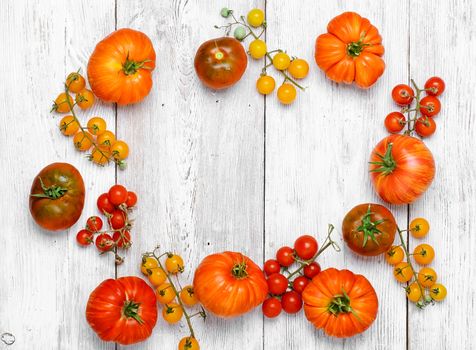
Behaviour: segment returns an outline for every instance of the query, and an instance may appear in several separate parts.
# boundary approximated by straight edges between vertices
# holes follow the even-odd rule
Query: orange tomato
[[[111,155],[110,150],[106,147],[93,147],[93,149],[90,156],[90,160],[97,164],[102,165],[104,165],[109,162]]]
[[[84,132],[80,131],[80,132],[76,133],[74,137],[73,138],[73,142],[77,150],[82,151],[86,151],[90,149],[92,145],[93,136],[88,132]]]
[[[78,131],[79,127],[79,125],[76,120],[72,115],[69,115],[62,118],[59,124],[60,131],[66,136],[70,136],[74,134]]]
[[[119,160],[123,160],[127,158],[129,153],[129,149],[128,145],[124,141],[118,140],[111,145],[111,151],[114,157],[115,158]]]
[[[154,269],[150,269],[147,271],[148,275],[149,282],[156,287],[160,286],[161,285],[166,282],[167,278],[167,274],[166,273],[162,268],[158,267]]]
[[[421,244],[416,247],[415,248],[413,254],[414,254],[414,258],[417,263],[421,265],[427,265],[431,263],[433,261],[435,254],[433,247],[427,244]]]
[[[308,74],[309,70],[309,65],[306,60],[297,58],[297,59],[292,60],[288,68],[288,72],[296,79],[301,79],[305,78]]]
[[[91,108],[95,101],[95,99],[94,95],[91,91],[87,89],[84,89],[77,93],[75,97],[76,103],[81,109],[85,110]]]
[[[166,304],[172,302],[175,298],[176,296],[174,291],[172,287],[169,283],[164,283],[161,285],[156,289],[157,301],[162,304]]]
[[[72,106],[74,102],[70,94],[66,95],[66,93],[60,93],[55,100],[52,107],[51,111],[55,111],[59,113],[66,113],[71,111],[70,104]],[[68,103],[68,99],[70,103],[69,105]]]
[[[102,134],[97,137],[97,143],[102,146],[108,147],[110,148],[114,143],[116,139],[114,133],[108,130],[105,130]]]
[[[398,282],[403,283],[408,282],[413,276],[413,272],[409,263],[405,262],[401,262],[396,265],[395,265],[393,273],[395,278]]]
[[[89,120],[87,124],[88,131],[92,134],[97,136],[100,135],[106,131],[107,126],[106,122],[103,118],[99,117],[94,117],[90,119]]]
[[[418,273],[418,280],[421,284],[423,286],[428,288],[435,284],[437,280],[437,274],[434,269],[433,269],[429,267],[423,267]]]
[[[194,292],[193,286],[189,285],[183,288],[180,293],[180,297],[183,303],[188,306],[191,307],[197,304],[198,300]]]
[[[404,251],[402,247],[398,246],[393,246],[386,252],[385,256],[386,260],[389,264],[394,265],[398,264],[403,261],[404,257]]]
[[[170,303],[172,304],[165,304],[162,310],[162,313],[164,320],[170,324],[174,324],[178,322],[179,322],[183,315],[183,310],[180,305],[175,303]]]
[[[195,338],[191,337],[185,337],[181,339],[178,346],[178,350],[200,350],[200,347],[198,342]]]
[[[84,89],[85,87],[85,80],[83,76],[77,72],[73,72],[68,75],[66,80],[66,84],[70,92],[77,93]]]

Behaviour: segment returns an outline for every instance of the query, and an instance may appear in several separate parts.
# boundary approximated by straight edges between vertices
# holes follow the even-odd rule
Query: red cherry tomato
[[[303,276],[298,276],[300,277],[295,278],[293,282],[293,290],[299,293],[299,294],[303,294],[302,293],[307,285],[308,285],[310,281],[307,277]]]
[[[280,269],[281,267],[278,261],[273,259],[270,259],[266,261],[264,265],[264,271],[268,277],[269,276],[272,275],[271,274],[280,272]]]
[[[422,137],[426,137],[430,136],[435,133],[436,128],[436,124],[432,117],[423,116],[419,118],[418,118],[415,125],[415,130],[418,135]]]
[[[428,79],[424,86],[425,89],[428,95],[437,96],[441,95],[444,92],[445,88],[445,82],[439,77],[434,76]]]
[[[109,197],[107,193],[104,193],[100,195],[97,200],[97,206],[99,210],[102,214],[107,213],[111,213],[113,212],[115,208],[113,204],[110,202]]]
[[[117,206],[126,202],[128,194],[127,190],[124,186],[120,185],[113,185],[108,192],[109,200],[113,205]]]
[[[301,309],[303,304],[302,299],[300,294],[295,291],[289,291],[284,294],[281,299],[281,302],[283,310],[287,313],[292,314],[299,312]]]
[[[93,238],[94,234],[89,231],[85,229],[81,230],[77,233],[76,239],[78,243],[79,244],[83,246],[87,246],[91,244],[93,242]]]
[[[385,121],[385,126],[388,132],[393,133],[397,133],[401,131],[404,127],[406,123],[406,119],[404,115],[400,112],[391,112],[386,116]]]
[[[121,229],[124,227],[126,220],[124,212],[121,210],[117,209],[112,212],[110,220],[111,227],[116,230]]]
[[[409,105],[412,101],[414,97],[414,93],[413,89],[409,86],[405,84],[399,84],[394,87],[392,91],[392,98],[397,104],[401,106],[405,106]]]
[[[269,293],[275,295],[280,295],[286,292],[286,291],[288,287],[288,280],[283,274],[279,273],[275,273],[271,275],[270,275],[267,280],[268,288]]]
[[[111,250],[114,246],[114,242],[112,238],[109,234],[104,233],[99,235],[98,235],[95,242],[96,246],[99,251],[104,252]]]
[[[281,302],[278,298],[270,297],[263,302],[262,307],[262,311],[265,316],[269,318],[274,318],[278,316],[281,312],[282,308]]]
[[[304,236],[300,236],[295,242],[294,245],[294,249],[296,253],[300,258],[304,260],[308,260],[314,257],[318,250],[318,245],[317,240],[313,237],[309,235],[302,235]]]
[[[422,115],[430,117],[433,117],[439,113],[441,109],[441,104],[438,98],[433,96],[425,96],[420,102],[420,111]]]
[[[294,253],[292,248],[287,246],[285,246],[280,248],[277,252],[276,256],[276,260],[278,261],[281,266],[286,267],[290,266],[294,261],[295,259],[293,253]]]
[[[90,231],[95,233],[101,230],[103,226],[103,222],[101,218],[97,216],[92,216],[90,217],[89,217],[86,223],[86,228]]]
[[[116,245],[120,248],[129,247],[131,243],[131,236],[129,232],[129,231],[124,230],[122,233],[118,231],[115,231],[113,235],[113,239]]]
[[[137,196],[135,192],[129,191],[127,195],[126,204],[127,207],[134,207],[137,202]]]
[[[303,270],[304,275],[308,278],[311,279],[317,275],[321,272],[321,268],[318,262],[313,262],[312,263],[304,267]]]

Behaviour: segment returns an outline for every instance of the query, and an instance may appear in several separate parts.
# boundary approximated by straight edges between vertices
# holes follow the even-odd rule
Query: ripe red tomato
[[[300,276],[296,278],[295,278],[293,282],[293,290],[299,293],[300,295],[304,290],[305,288],[309,283],[310,282],[308,278],[304,276]]]
[[[445,88],[445,82],[439,77],[434,76],[428,79],[424,86],[425,89],[428,95],[437,96],[441,95],[444,92]]]
[[[83,246],[87,246],[91,244],[93,242],[93,238],[94,234],[89,231],[85,229],[81,229],[77,234],[76,239],[78,243],[79,244]]]
[[[282,307],[285,312],[289,314],[293,314],[299,312],[301,309],[303,304],[302,299],[300,294],[295,291],[291,291],[287,292],[282,296],[281,301]]]
[[[277,252],[276,256],[276,260],[278,261],[281,266],[286,267],[290,266],[294,261],[295,260],[294,255],[293,248],[286,246],[280,248]]]
[[[304,260],[308,260],[314,257],[318,250],[318,245],[317,240],[313,237],[309,235],[302,235],[304,236],[300,236],[295,242],[294,245],[294,249],[296,253],[300,258]]]
[[[281,267],[278,261],[273,259],[270,259],[266,261],[264,265],[264,271],[268,277],[269,276],[272,275],[271,274],[280,272],[280,269]]]
[[[246,69],[247,65],[247,55],[241,43],[236,39],[228,37],[223,37],[210,40],[203,43],[198,49],[195,57],[194,64],[197,75],[204,85],[210,88],[218,90],[230,87],[240,80]]]
[[[127,190],[124,186],[120,185],[113,185],[110,189],[108,193],[109,200],[113,205],[117,206],[126,202],[128,194]]]
[[[405,106],[409,105],[412,101],[414,97],[414,93],[413,89],[409,86],[405,84],[399,84],[394,87],[392,91],[392,98],[397,104],[401,106]]]
[[[109,234],[104,233],[99,235],[98,235],[95,242],[96,246],[99,251],[104,252],[111,250],[114,246],[114,242],[112,238]]]
[[[127,207],[132,207],[136,205],[137,201],[137,196],[135,192],[129,191],[127,195],[126,204]]]
[[[286,291],[288,287],[288,280],[283,274],[279,273],[275,273],[271,275],[267,278],[267,280],[268,290],[270,294],[276,295],[280,295],[286,292]]]
[[[124,213],[122,210],[116,209],[111,213],[110,223],[112,228],[116,230],[121,229],[123,228],[126,222],[126,218]]]
[[[119,231],[115,231],[113,235],[113,239],[118,248],[127,248],[130,246],[131,242],[131,236],[129,231],[124,230],[122,233]]]
[[[110,202],[109,198],[108,193],[104,193],[100,195],[97,200],[97,206],[100,212],[104,214],[105,213],[109,213],[109,214],[113,212],[115,208],[113,204]]]
[[[441,104],[438,98],[433,96],[425,96],[420,102],[420,113],[425,116],[432,117],[433,117],[439,113],[441,109]]]
[[[93,232],[97,232],[101,230],[103,226],[103,222],[101,218],[97,216],[93,216],[89,217],[86,223],[86,227],[89,231]]]
[[[281,312],[282,308],[281,302],[278,298],[270,297],[263,302],[262,307],[262,311],[265,316],[269,318],[274,318],[278,316]]]
[[[433,135],[436,130],[436,124],[432,117],[423,116],[419,118],[418,118],[415,125],[415,130],[418,135],[422,137],[427,137]]]
[[[316,262],[312,262],[312,263],[308,265],[303,268],[303,272],[306,277],[310,279],[317,275],[321,272],[321,266]]]
[[[404,115],[400,112],[391,112],[386,116],[385,121],[385,126],[388,132],[393,133],[397,133],[401,131],[404,127],[406,123],[406,119]]]

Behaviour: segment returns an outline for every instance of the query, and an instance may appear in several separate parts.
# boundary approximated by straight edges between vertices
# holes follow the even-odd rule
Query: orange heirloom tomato
[[[129,345],[143,341],[150,336],[157,320],[157,306],[154,292],[150,286],[143,280],[137,277],[130,276],[116,279],[108,279],[102,282],[91,294],[88,301],[86,309],[86,317],[87,321],[91,327],[103,341],[113,341],[122,345]]]
[[[97,44],[88,62],[88,79],[92,90],[97,97],[107,102],[114,102],[120,105],[125,105],[139,102],[148,95],[152,87],[152,72],[155,67],[156,54],[151,41],[148,36],[141,32],[132,29],[124,28],[112,33]]]
[[[225,252],[210,255],[204,258],[196,270],[194,277],[193,286],[196,297],[200,301],[204,308],[219,317],[233,317],[241,315],[251,310],[261,304],[267,296],[268,290],[268,286],[262,270],[250,259],[241,253],[231,252]]]
[[[408,204],[414,201],[425,192],[432,183],[435,173],[435,163],[431,152],[421,140],[410,136],[394,134],[387,137],[380,141],[373,150],[370,159],[370,164],[369,169],[374,187],[381,198],[387,202],[393,204]]]
[[[302,294],[302,298],[304,303],[304,310],[306,317],[316,328],[321,329],[328,335],[340,338],[350,337],[363,332],[373,323],[376,318],[378,307],[378,299],[375,291],[371,284],[364,276],[355,274],[348,270],[338,270],[334,268],[330,268],[321,272],[316,276],[312,280],[307,286]]]
[[[331,20],[326,28],[328,32],[319,36],[316,41],[315,50],[315,59],[317,64],[326,74],[328,78],[336,82],[350,84],[354,82],[361,88],[368,88],[375,83],[385,70],[385,63],[381,57],[384,53],[384,48],[381,43],[382,39],[376,27],[371,24],[369,20],[354,12],[345,12]]]

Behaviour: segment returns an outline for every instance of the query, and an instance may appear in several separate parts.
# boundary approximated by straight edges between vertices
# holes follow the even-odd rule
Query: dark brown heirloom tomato
[[[395,219],[392,213],[385,207],[378,204],[367,203],[358,205],[349,211],[344,218],[342,226],[343,237],[350,249],[359,254],[366,256],[373,256],[381,254],[387,251],[391,246],[394,240],[397,227]]]
[[[60,230],[64,230],[72,226],[80,218],[84,205],[85,189],[82,177],[78,170],[73,166],[67,163],[52,163],[41,170],[34,180],[31,189],[29,201],[29,205],[31,214],[36,223],[45,229],[55,231]]]
[[[210,88],[218,90],[227,88],[233,85],[240,80],[246,69],[247,65],[247,55],[241,43],[236,39],[228,37],[223,37],[210,40],[203,43],[198,49],[196,54],[194,63],[196,72],[203,84]]]

